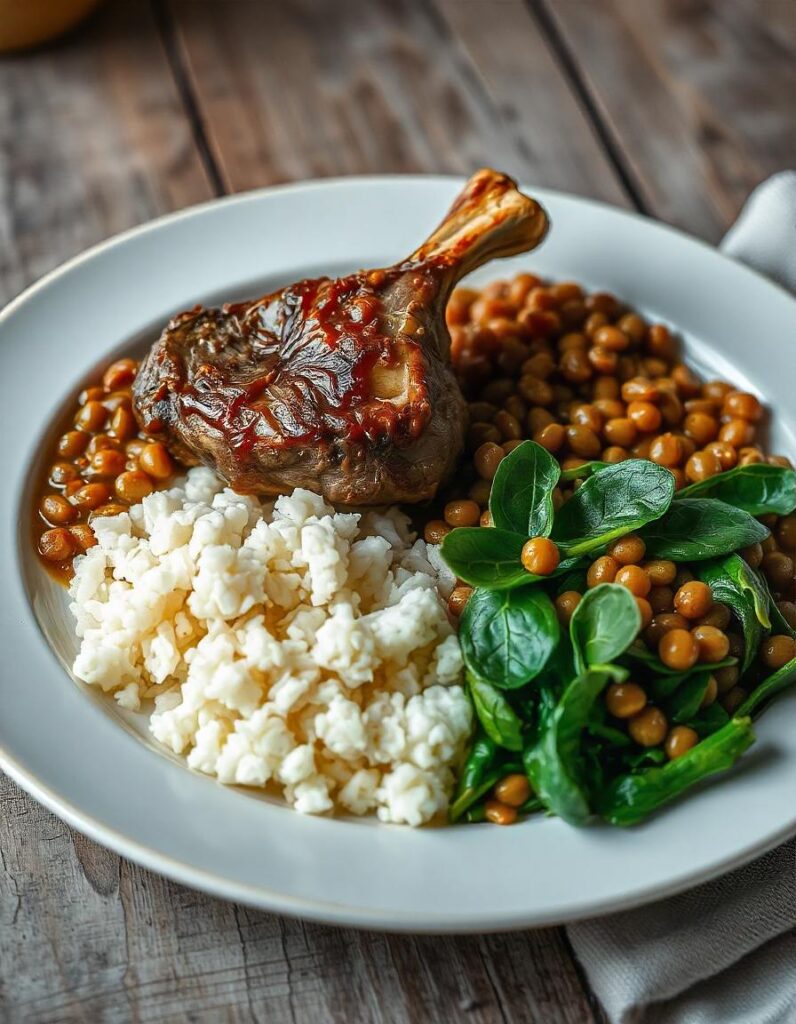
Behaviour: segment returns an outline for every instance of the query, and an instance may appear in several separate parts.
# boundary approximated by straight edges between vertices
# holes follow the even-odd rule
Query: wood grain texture
[[[197,1022],[386,1024],[588,1024],[594,1017],[560,932],[552,929],[501,936],[454,938],[395,936],[332,928],[273,916],[201,895],[140,869],[78,835],[19,791],[8,779],[0,778],[0,852],[0,1019],[4,1022]]]
[[[170,0],[177,34],[212,153],[228,190],[247,189],[292,178],[375,172],[448,172],[465,174],[483,164],[495,165],[527,181],[590,194],[620,204],[627,200],[559,66],[522,0],[443,0],[439,3],[404,0],[354,0],[336,5],[331,18],[328,6],[308,1],[269,5],[253,0],[219,3],[214,0]]]
[[[211,194],[148,4],[135,1],[104,6],[82,31],[41,50],[0,58],[0,299],[6,300],[50,268],[101,239],[163,212],[199,201]]]
[[[518,173],[530,182],[601,199],[626,207],[632,203],[607,155],[560,62],[559,56],[522,0],[436,0],[452,36],[471,61],[503,131],[524,159]]]
[[[531,0],[534,9],[551,24],[609,133],[646,210],[709,240],[718,240],[731,223],[750,190],[771,173],[796,164],[796,5],[789,0],[628,0]]]

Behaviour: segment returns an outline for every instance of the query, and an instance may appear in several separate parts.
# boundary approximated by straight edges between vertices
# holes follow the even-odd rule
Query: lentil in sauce
[[[447,494],[443,514],[425,523],[425,540],[438,544],[449,530],[461,525],[490,525],[488,506],[491,483],[503,458],[524,440],[532,439],[555,456],[564,470],[573,470],[591,460],[613,463],[644,457],[671,470],[678,489],[743,464],[760,463],[792,467],[787,456],[765,454],[757,438],[765,410],[757,397],[720,380],[702,382],[681,358],[677,339],[665,324],[650,322],[609,292],[587,292],[578,282],[549,282],[527,271],[511,279],[493,281],[480,290],[460,288],[453,292],[447,311],[453,365],[469,406],[467,456]],[[746,553],[763,571],[787,621],[796,624],[796,516],[762,517],[773,533],[758,552]],[[580,483],[577,479],[558,488],[553,498],[559,506]],[[594,562],[595,582],[611,582],[603,558]],[[465,607],[460,586],[450,609],[457,615]],[[654,595],[661,608],[662,594]]]
[[[139,364],[134,359],[120,359],[110,364],[99,381],[86,387],[79,395],[76,406],[67,411],[61,421],[59,435],[45,462],[42,477],[38,483],[32,518],[33,539],[42,562],[59,582],[66,584],[72,576],[72,559],[96,543],[91,523],[95,517],[117,514],[168,483],[178,468],[162,442],[140,430],[132,409],[131,387]]]

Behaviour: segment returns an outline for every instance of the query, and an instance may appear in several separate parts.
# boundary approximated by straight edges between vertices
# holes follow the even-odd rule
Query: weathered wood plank
[[[744,0],[592,0],[531,0],[534,8],[546,15],[579,70],[602,119],[614,137],[645,204],[653,214],[712,240],[718,239],[735,216],[749,191],[767,175],[796,163],[796,6],[788,0],[765,0],[751,5]]]
[[[147,3],[135,1],[104,6],[81,32],[33,53],[4,56],[0,64],[0,301],[4,301],[56,264],[98,240],[160,213],[208,198],[211,192]]]
[[[368,172],[467,172],[488,163],[533,182],[586,193],[615,202],[625,202],[624,194],[555,60],[521,0],[421,3],[416,0],[355,0],[330,8],[307,0],[270,6],[251,0],[220,5],[212,0],[169,0],[212,152],[231,191],[297,178]]]
[[[0,1019],[11,1022],[100,1021],[177,1021],[286,1022],[325,1021],[348,1024],[584,1024],[594,1019],[559,932],[552,930],[488,937],[447,938],[392,936],[326,927],[277,917],[205,897],[127,863],[71,832],[5,780],[0,780],[0,800],[5,811],[0,828]]]
[[[605,200],[621,205],[629,205],[629,198],[594,132],[593,126],[566,78],[554,52],[532,17],[524,0],[436,0],[458,46],[466,52],[477,72],[504,132],[524,158],[526,179],[532,182]]]

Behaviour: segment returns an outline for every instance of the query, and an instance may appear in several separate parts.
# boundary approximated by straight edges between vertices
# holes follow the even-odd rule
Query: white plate
[[[11,304],[0,317],[0,402],[4,424],[0,458],[0,566],[3,582],[0,634],[0,765],[35,797],[80,830],[140,864],[212,893],[276,911],[343,924],[410,930],[496,929],[557,922],[625,907],[676,891],[747,860],[796,831],[796,698],[785,698],[760,721],[758,742],[729,777],[699,790],[641,827],[626,831],[599,826],[574,830],[558,820],[533,819],[510,829],[481,826],[414,830],[365,822],[302,817],[276,804],[193,773],[121,724],[111,703],[72,683],[63,667],[75,646],[62,591],[51,583],[30,551],[26,486],[51,417],[93,368],[150,334],[174,312],[200,301],[254,295],[302,276],[389,264],[410,251],[440,219],[460,184],[455,179],[408,177],[339,180],[274,189],[211,203],[124,234],[62,267]],[[693,360],[764,396],[777,410],[773,450],[795,451],[793,410],[796,301],[767,281],[678,232],[603,205],[550,192],[535,191],[552,215],[553,231],[539,252],[485,269],[481,280],[525,268],[606,288],[685,331]]]

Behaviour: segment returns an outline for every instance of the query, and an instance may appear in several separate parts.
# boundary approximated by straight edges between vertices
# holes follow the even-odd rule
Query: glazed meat
[[[531,249],[543,239],[548,221],[539,205],[519,192],[510,177],[484,169],[472,177],[437,230],[408,258],[393,267],[356,273],[342,278],[304,280],[257,300],[211,309],[197,308],[174,317],[143,362],[133,390],[136,413],[145,430],[164,435],[172,452],[187,464],[205,463],[215,468],[239,493],[280,494],[301,485],[336,503],[362,505],[421,501],[431,497],[453,468],[462,449],[466,418],[465,404],[450,367],[445,309],[451,290],[460,278],[490,259]]]

